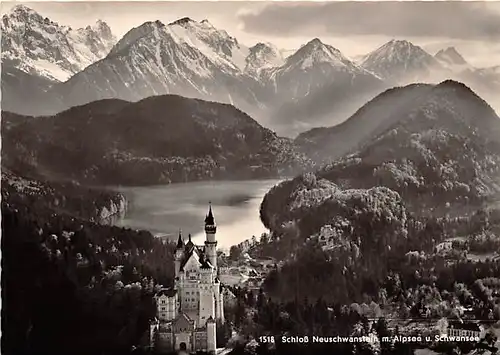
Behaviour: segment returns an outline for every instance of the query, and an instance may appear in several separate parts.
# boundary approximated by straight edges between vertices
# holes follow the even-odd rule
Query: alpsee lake
[[[267,231],[260,221],[259,211],[261,202],[266,192],[281,181],[276,179],[263,180],[195,182],[143,187],[123,187],[117,188],[128,198],[129,204],[126,214],[116,219],[112,223],[118,226],[147,230],[160,237],[177,238],[180,229],[186,240],[190,232],[194,243],[202,244],[205,237],[203,229],[205,216],[210,202],[218,228],[217,233],[218,247],[226,251],[231,246],[250,238],[254,235],[259,238],[262,233]]]

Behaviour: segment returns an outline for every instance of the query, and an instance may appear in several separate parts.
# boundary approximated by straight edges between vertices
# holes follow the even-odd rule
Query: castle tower
[[[177,243],[174,260],[175,272],[175,277],[178,277],[179,275],[181,262],[184,254],[184,249],[185,247],[184,242],[182,238],[181,230],[179,230],[178,242]]]
[[[216,229],[217,229],[214,217],[212,212],[211,203],[209,203],[209,211],[205,219],[205,231],[206,235],[205,248],[205,253],[207,256],[210,263],[214,268],[218,275],[217,268],[217,252]]]
[[[216,312],[214,298],[214,294],[211,286],[213,279],[213,274],[214,270],[207,260],[203,260],[200,269],[200,278],[199,299],[199,323],[201,327],[206,323],[209,318],[213,318],[216,316]]]
[[[210,354],[215,354],[216,350],[216,324],[215,320],[211,317],[210,317],[207,322],[207,352]]]

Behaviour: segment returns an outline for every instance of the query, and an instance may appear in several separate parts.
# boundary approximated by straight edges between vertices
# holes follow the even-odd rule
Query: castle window
[[[161,310],[164,311],[165,311],[165,307],[161,307]]]

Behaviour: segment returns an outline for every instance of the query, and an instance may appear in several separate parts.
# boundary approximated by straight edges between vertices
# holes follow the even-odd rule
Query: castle
[[[177,351],[182,350],[188,352],[204,351],[214,354],[216,349],[216,321],[224,322],[223,299],[220,282],[218,277],[217,256],[216,225],[210,204],[205,220],[205,227],[206,239],[203,246],[195,245],[191,240],[191,234],[187,243],[185,244],[180,231],[175,254],[175,277],[173,287],[161,289],[155,296],[157,311],[157,316],[151,324],[150,333],[150,340],[157,351]]]

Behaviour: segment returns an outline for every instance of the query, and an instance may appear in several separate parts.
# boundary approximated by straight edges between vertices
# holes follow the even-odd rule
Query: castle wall
[[[175,347],[174,345],[175,350],[180,350],[184,343],[187,351],[192,351],[192,339],[191,341],[192,334],[187,332],[183,332],[185,333],[179,333],[175,334]]]
[[[207,349],[207,331],[205,330],[201,330],[203,331],[198,331],[194,333],[194,337],[193,350],[198,351],[202,351]]]
[[[174,338],[172,333],[170,332],[158,332],[157,335],[155,347],[158,351],[163,352],[171,351],[174,347]]]
[[[185,282],[180,290],[181,296],[181,310],[197,310],[199,307],[199,287],[198,283]]]

